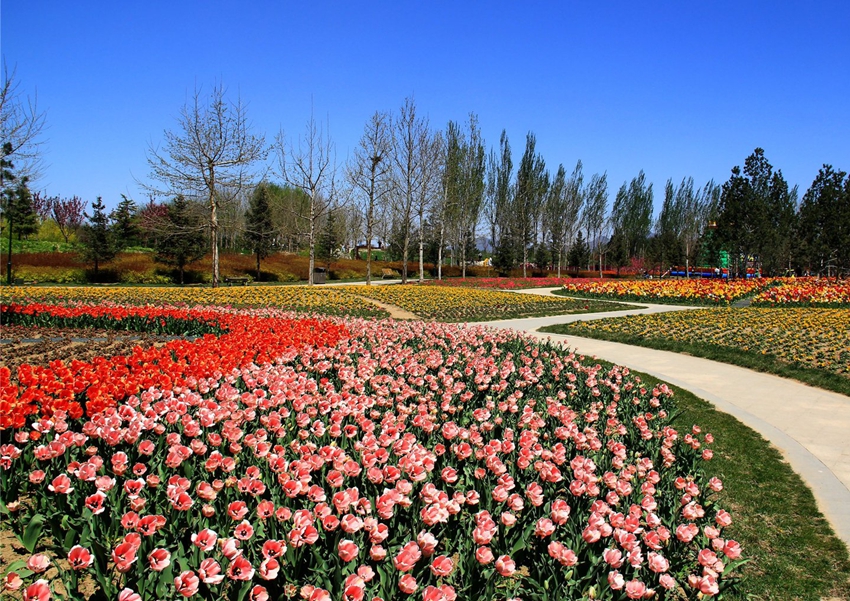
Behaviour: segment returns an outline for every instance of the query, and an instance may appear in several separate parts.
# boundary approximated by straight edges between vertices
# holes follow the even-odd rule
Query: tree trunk
[[[310,286],[314,285],[315,248],[315,206],[314,199],[311,198],[310,218],[309,249],[308,282]]]
[[[219,267],[219,250],[218,231],[217,202],[215,198],[215,173],[214,169],[211,165],[209,168],[209,189],[210,193],[209,198],[211,212],[210,217],[211,242],[212,250],[213,276],[212,287],[216,289],[219,285],[220,276]]]
[[[441,218],[440,232],[440,236],[438,252],[438,267],[437,274],[438,280],[442,280],[442,269],[443,257],[444,235],[444,223]]]
[[[256,254],[256,271],[257,275],[256,280],[258,283],[260,280],[260,274],[261,272],[260,265],[261,259],[259,250]]]
[[[405,232],[403,246],[403,256],[402,261],[403,265],[402,276],[402,284],[406,284],[408,276],[408,255],[410,239],[409,224],[409,220],[405,227]]]
[[[366,237],[367,250],[366,267],[366,285],[371,285],[371,279],[372,273],[371,269],[372,253],[371,243],[372,241],[372,235],[374,200],[374,177],[370,183],[370,190],[368,207],[367,212]]]
[[[424,280],[424,240],[423,219],[423,215],[424,214],[420,213],[419,218],[419,283],[422,284]]]
[[[527,278],[528,249],[527,245],[523,242],[523,278]]]
[[[460,247],[460,256],[461,272],[462,278],[466,279],[466,268],[467,264],[466,251],[466,235],[463,231],[459,237]]]

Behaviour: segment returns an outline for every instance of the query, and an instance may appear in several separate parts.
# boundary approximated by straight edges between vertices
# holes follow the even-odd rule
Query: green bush
[[[25,266],[18,268],[13,268],[13,277],[29,281],[63,284],[83,284],[87,282],[85,269],[61,268],[37,266]]]

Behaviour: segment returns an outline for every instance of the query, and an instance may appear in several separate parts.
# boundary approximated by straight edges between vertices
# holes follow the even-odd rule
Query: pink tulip
[[[185,571],[175,578],[174,583],[176,592],[185,597],[190,597],[197,593],[200,581],[197,575],[192,571]]]
[[[118,595],[118,601],[141,601],[141,597],[139,594],[128,588],[124,588]]]
[[[153,571],[159,572],[163,570],[171,564],[171,553],[165,549],[157,548],[150,552],[148,556],[149,565]]]
[[[503,555],[496,559],[495,567],[499,574],[505,577],[511,576],[516,570],[516,566],[514,561],[507,555]]]
[[[440,555],[434,559],[430,567],[433,574],[438,578],[447,576],[451,574],[454,568],[454,565],[451,559],[444,555]]]
[[[399,581],[399,589],[403,592],[407,594],[411,594],[416,591],[418,586],[417,582],[415,578],[409,574],[403,574]]]
[[[359,554],[359,548],[352,540],[342,539],[338,545],[338,554],[341,560],[346,563],[356,559]]]
[[[51,563],[50,559],[45,554],[35,554],[29,558],[26,565],[29,570],[35,573],[41,573],[47,570]]]
[[[26,588],[23,594],[23,601],[49,601],[51,597],[50,588],[46,580],[40,579]]]

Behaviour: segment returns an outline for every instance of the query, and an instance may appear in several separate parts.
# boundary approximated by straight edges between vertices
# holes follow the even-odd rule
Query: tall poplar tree
[[[537,242],[535,236],[537,224],[542,206],[549,184],[544,159],[535,151],[536,143],[536,136],[530,131],[526,139],[526,147],[517,172],[514,211],[513,218],[516,224],[514,231],[516,237],[515,242],[521,249],[523,277],[527,277],[528,254],[530,247]]]

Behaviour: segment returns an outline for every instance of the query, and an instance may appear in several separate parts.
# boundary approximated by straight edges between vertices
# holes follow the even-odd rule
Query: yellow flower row
[[[562,298],[523,294],[487,289],[409,285],[394,285],[390,286],[356,286],[346,287],[346,291],[400,307],[423,318],[449,321],[498,318],[502,314],[505,318],[513,316],[548,313],[554,314],[571,312],[585,309],[586,302]]]
[[[850,309],[827,309],[805,308],[770,309],[752,307],[740,309],[710,309],[625,317],[574,324],[571,329],[576,333],[600,331],[687,343],[716,345],[762,354],[770,354],[782,361],[817,369],[822,369],[850,377]]]
[[[342,289],[299,286],[239,286],[235,287],[203,288],[137,287],[14,287],[2,291],[2,302],[21,301],[53,302],[110,303],[143,305],[232,306],[278,307],[299,312],[314,312],[332,315],[348,315],[386,317],[387,313],[368,301],[346,292]]]

